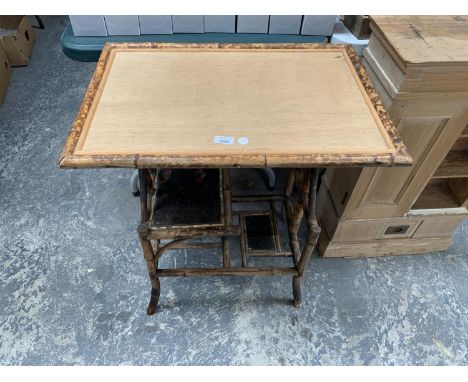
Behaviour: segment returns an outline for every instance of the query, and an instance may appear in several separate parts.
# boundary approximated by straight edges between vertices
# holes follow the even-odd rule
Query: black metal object
[[[38,24],[38,26],[33,26],[34,28],[41,29],[45,29],[44,23],[43,22],[40,16],[36,15],[34,16]]]

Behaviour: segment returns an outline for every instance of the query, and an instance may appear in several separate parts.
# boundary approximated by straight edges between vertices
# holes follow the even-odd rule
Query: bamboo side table
[[[321,231],[314,212],[320,168],[330,166],[402,166],[411,164],[411,159],[367,77],[365,70],[351,47],[340,45],[302,44],[193,44],[121,43],[106,44],[69,136],[59,163],[64,168],[129,167],[139,169],[141,216],[138,232],[150,276],[152,291],[147,313],[153,315],[158,305],[160,290],[160,277],[223,275],[271,275],[292,276],[294,303],[297,307],[301,303],[300,282]],[[228,169],[236,167],[263,168],[285,167],[290,169],[286,192],[282,195],[256,195],[251,197],[232,195]],[[186,187],[200,195],[201,221],[183,222],[184,209],[173,210],[168,221],[161,221],[162,215],[158,214],[158,190],[163,188],[159,174],[163,169],[173,169],[183,187],[169,190],[171,195]],[[157,262],[167,250],[179,248],[207,248],[221,247],[223,255],[223,266],[219,268],[188,268],[160,269]],[[254,254],[249,245],[247,220],[263,228],[271,222],[273,237],[271,249],[256,253],[268,256],[292,256],[291,267],[250,267],[247,260]],[[289,239],[289,252],[280,247],[275,229],[276,202],[283,205]],[[233,224],[232,203],[269,202],[270,209],[260,213],[247,210],[239,213],[239,224]],[[229,236],[239,236],[242,258],[242,267],[231,267]],[[302,220],[306,221],[306,241],[301,249],[297,232]],[[202,238],[217,238],[218,242],[194,241]]]

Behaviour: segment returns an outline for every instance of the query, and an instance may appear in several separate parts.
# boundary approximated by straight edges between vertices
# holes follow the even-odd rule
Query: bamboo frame
[[[60,167],[65,168],[130,167],[135,168],[202,168],[217,167],[221,168],[234,167],[290,167],[303,168],[333,166],[383,166],[410,165],[412,160],[396,129],[381,102],[368,77],[365,69],[353,48],[347,45],[315,44],[189,44],[151,43],[107,43],[103,49],[94,74],[66,142],[59,161]],[[228,154],[221,156],[200,156],[196,158],[170,154],[162,156],[130,154],[113,155],[109,154],[98,154],[92,155],[76,153],[79,142],[85,132],[85,127],[88,115],[92,113],[94,101],[99,99],[102,89],[101,84],[106,78],[106,69],[114,51],[121,50],[150,50],[153,49],[221,49],[225,50],[272,49],[301,49],[331,50],[342,52],[355,79],[363,94],[366,94],[368,104],[382,128],[383,137],[387,140],[392,148],[392,152],[342,153],[344,154],[326,153],[301,155],[297,154],[266,154],[236,155]]]
[[[222,173],[222,182],[223,196],[224,196],[222,200],[224,204],[224,222],[225,226],[232,226],[232,209],[231,200],[230,179],[229,170],[223,168]],[[223,261],[223,267],[231,267],[230,259],[229,250],[229,245],[230,245],[228,236],[223,236],[222,239]]]
[[[160,277],[178,277],[201,276],[281,276],[292,275],[297,277],[298,271],[293,267],[239,267],[233,268],[199,268],[177,269],[161,269],[157,270],[157,275]]]
[[[241,230],[240,237],[242,266],[247,266],[248,259],[251,257],[292,257],[292,253],[288,251],[283,251],[282,249],[277,220],[276,206],[275,203],[279,197],[266,195],[264,196],[258,196],[251,198],[235,198],[236,200],[240,200],[241,203],[250,202],[263,202],[268,201],[270,206],[269,210],[261,210],[237,211],[236,213],[239,217],[239,222]],[[259,250],[257,249],[253,250],[249,249],[248,244],[247,236],[246,234],[247,230],[245,218],[249,216],[267,216],[269,217],[272,230],[272,234],[271,238],[274,245],[274,250]],[[280,200],[284,203],[284,197]]]

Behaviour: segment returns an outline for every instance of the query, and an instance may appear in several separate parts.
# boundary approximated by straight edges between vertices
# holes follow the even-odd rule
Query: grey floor
[[[150,286],[135,230],[138,220],[138,201],[129,194],[130,171],[117,169],[87,170],[59,170],[57,160],[92,73],[95,64],[74,62],[62,54],[59,38],[68,20],[63,17],[46,17],[44,31],[39,30],[30,66],[14,69],[8,92],[0,114],[0,363],[4,365],[96,364],[207,365],[453,365],[468,364],[468,220],[454,234],[454,243],[448,252],[423,255],[346,260],[313,258],[305,276],[304,306],[296,310],[290,305],[291,287],[289,278],[194,278],[162,280],[161,310],[151,318],[145,315]],[[165,258],[162,265],[218,264],[220,256],[214,253],[196,254],[179,250],[174,256]]]

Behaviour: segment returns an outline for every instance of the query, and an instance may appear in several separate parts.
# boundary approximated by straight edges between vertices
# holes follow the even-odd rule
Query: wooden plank
[[[269,165],[287,166],[293,164],[308,166],[331,163],[341,165],[381,165],[410,164],[411,160],[372,87],[360,62],[351,49],[344,46],[331,47],[317,44],[279,44],[273,48],[264,44],[234,45],[207,44],[203,45],[152,44],[122,44],[111,44],[104,49],[91,84],[64,150],[60,163],[62,167],[149,167],[157,165],[168,167],[210,166],[224,167],[240,165],[258,167]],[[233,138],[231,144],[219,144],[218,136]]]
[[[363,99],[347,69],[342,55],[335,52],[318,52],[312,55],[305,52],[256,52],[254,57],[246,51],[227,52],[167,51],[147,51],[139,52],[117,51],[112,62],[108,77],[87,134],[77,146],[82,154],[97,153],[127,154],[134,153],[185,154],[189,155],[237,153],[292,152],[292,147],[285,144],[287,137],[294,141],[294,152],[307,154],[316,150],[369,152],[388,149]],[[242,146],[235,143],[226,145],[213,143],[215,136],[248,137],[248,145]],[[323,71],[324,66],[331,66],[328,74]],[[353,135],[347,137],[344,132],[353,130]],[[318,85],[310,88],[303,83],[312,83]],[[216,77],[216,87],[212,82]]]

